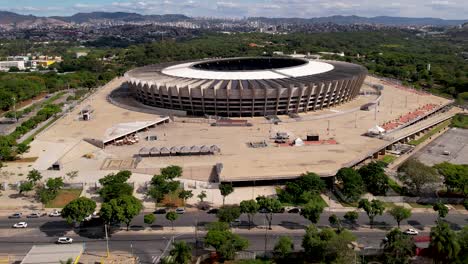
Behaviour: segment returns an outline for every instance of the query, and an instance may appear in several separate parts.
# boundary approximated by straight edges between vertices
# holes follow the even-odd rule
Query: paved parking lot
[[[414,157],[418,159],[422,162],[428,165],[432,165],[446,161],[451,163],[460,164],[468,164],[468,130],[464,129],[452,128],[443,135],[439,137],[416,153]],[[445,150],[450,155],[443,155]]]

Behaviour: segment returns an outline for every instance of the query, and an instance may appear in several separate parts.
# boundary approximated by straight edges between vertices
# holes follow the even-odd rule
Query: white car
[[[59,237],[56,243],[59,244],[72,244],[73,240],[72,238],[66,237]]]
[[[25,228],[27,227],[27,223],[25,222],[20,222],[15,224],[14,223],[13,228]]]
[[[178,214],[184,214],[185,213],[185,209],[183,208],[178,208],[174,211]]]
[[[100,213],[96,211],[92,213],[94,214],[91,215],[91,218],[96,219],[100,217],[99,214]]]
[[[419,233],[417,230],[413,229],[406,229],[408,230],[404,231],[405,234],[410,235],[418,235]]]
[[[53,211],[49,213],[49,217],[60,217],[61,216],[61,212],[56,210],[54,211]]]

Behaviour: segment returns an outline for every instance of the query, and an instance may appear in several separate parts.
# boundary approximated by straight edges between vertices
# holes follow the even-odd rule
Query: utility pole
[[[331,134],[330,133],[330,120],[327,120],[328,126],[327,131],[327,135]]]
[[[107,224],[105,224],[105,230],[106,242],[107,258],[110,256],[109,249],[108,237]]]
[[[13,103],[13,110],[14,114],[15,122],[18,122],[17,118],[16,107],[16,98],[14,97],[12,97]]]
[[[267,236],[268,228],[266,223],[266,219],[264,219],[265,234],[265,238],[264,241],[265,239],[264,250],[264,257],[266,257],[267,253]]]
[[[377,120],[377,110],[378,106],[376,104],[375,106],[374,110],[375,108],[374,115],[374,120]]]

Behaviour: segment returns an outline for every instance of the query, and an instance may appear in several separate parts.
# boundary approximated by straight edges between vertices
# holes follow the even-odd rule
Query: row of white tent
[[[222,150],[216,145],[206,146],[208,145],[196,146],[195,145],[190,147],[186,146],[177,147],[179,146],[174,146],[170,148],[164,147],[159,148],[155,147],[150,148],[144,147],[139,150],[139,155],[143,157],[156,156],[184,155],[206,155],[219,153]]]

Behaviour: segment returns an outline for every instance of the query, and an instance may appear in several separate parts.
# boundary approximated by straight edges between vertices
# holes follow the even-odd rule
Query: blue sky
[[[355,15],[371,17],[380,15],[414,17],[435,17],[449,19],[468,19],[468,0],[340,0],[336,1],[332,0],[121,0],[29,0],[0,0],[0,9],[25,14],[32,14],[41,16],[58,15],[69,15],[79,12],[104,11],[114,11],[135,12],[143,14],[155,14],[178,13],[193,16],[228,17],[262,16],[275,17],[315,17],[335,15]]]

